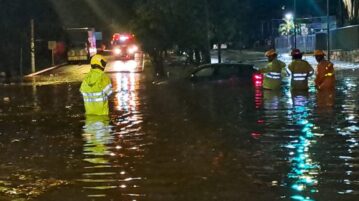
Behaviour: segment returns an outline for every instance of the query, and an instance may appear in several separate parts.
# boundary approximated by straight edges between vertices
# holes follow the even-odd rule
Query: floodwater
[[[337,73],[338,83],[335,91],[316,92],[312,86],[308,93],[293,93],[286,87],[280,92],[257,90],[226,82],[192,84],[184,82],[162,85],[154,85],[144,79],[143,75],[126,73],[111,74],[116,93],[111,98],[111,114],[109,118],[84,116],[82,97],[78,91],[80,83],[43,85],[20,84],[0,86],[0,200],[77,201],[139,201],[143,200],[156,201],[201,201],[216,200],[220,201],[259,200],[359,200],[359,85],[359,70],[344,70]]]

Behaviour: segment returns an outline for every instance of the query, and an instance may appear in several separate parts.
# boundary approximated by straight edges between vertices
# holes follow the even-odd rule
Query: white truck
[[[89,28],[85,27],[83,28],[67,28],[66,30],[67,44],[67,59],[69,63],[88,63],[90,60],[91,56],[92,56],[97,53],[96,44],[95,29],[93,28]]]

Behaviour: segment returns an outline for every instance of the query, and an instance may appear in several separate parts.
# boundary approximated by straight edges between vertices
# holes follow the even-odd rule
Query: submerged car
[[[211,81],[218,82],[227,82],[225,81],[237,82],[250,85],[257,87],[261,87],[263,83],[263,75],[256,69],[254,65],[250,64],[234,63],[235,64],[229,63],[222,63],[220,64],[208,64],[202,65],[193,70],[190,74],[188,79],[193,82]]]
[[[225,84],[227,83],[233,85],[247,86],[262,87],[263,81],[263,75],[257,70],[255,66],[251,64],[237,63],[222,63],[220,64],[209,64],[201,65],[194,69],[190,71],[188,75],[184,79],[168,80],[163,81],[158,81],[152,82],[156,85],[161,85],[170,83],[174,83],[186,81],[190,83],[206,83]]]

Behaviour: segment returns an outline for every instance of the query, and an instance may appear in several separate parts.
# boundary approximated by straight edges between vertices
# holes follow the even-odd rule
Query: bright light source
[[[120,41],[124,42],[125,41],[129,39],[129,36],[125,35],[121,35],[120,37]]]
[[[289,13],[285,14],[285,19],[290,20],[294,19],[293,18],[293,14],[292,13]]]
[[[135,45],[133,46],[128,49],[128,53],[131,54],[133,54],[138,51],[138,47]]]
[[[128,61],[127,64],[127,65],[129,69],[129,71],[133,72],[134,71],[135,71],[137,66],[137,62],[133,60],[132,61]]]
[[[263,83],[263,75],[259,73],[255,73],[257,74],[254,74],[252,78],[254,82],[254,86],[257,87],[261,87]]]
[[[264,77],[260,74],[256,74],[255,76],[254,74],[255,80],[262,80],[263,78]]]
[[[111,40],[119,40],[120,36],[121,35],[117,33],[113,35],[113,39]]]
[[[118,55],[121,54],[121,49],[119,48],[115,48],[114,50],[114,54]]]
[[[114,71],[123,72],[135,72],[137,67],[137,62],[133,60],[129,60],[131,61],[115,61],[113,65],[113,69]]]
[[[89,48],[89,51],[90,55],[93,55],[97,53],[97,48],[96,47],[93,47]]]

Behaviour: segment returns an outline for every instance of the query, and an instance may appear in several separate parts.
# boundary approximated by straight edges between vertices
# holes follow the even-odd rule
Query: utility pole
[[[331,56],[330,49],[330,12],[329,14],[330,9],[329,4],[329,0],[327,0],[327,53],[328,57],[327,55],[329,62],[330,60],[330,54]]]
[[[34,19],[32,19],[30,20],[31,32],[31,37],[30,41],[31,41],[30,47],[31,57],[31,72],[34,73],[36,71],[35,66],[35,36]]]
[[[217,43],[218,53],[217,51],[218,57],[218,63],[222,63],[221,48],[221,42],[219,42]]]
[[[204,36],[205,38],[203,42],[203,62],[206,63],[211,63],[210,47],[209,34],[209,9],[208,0],[203,0],[202,3],[204,3],[204,21],[205,19],[204,28],[205,34]]]
[[[20,51],[20,62],[19,67],[20,69],[19,68],[20,72],[20,77],[24,76],[23,75],[23,49],[21,46]]]
[[[340,22],[340,27],[344,26],[344,20],[343,11],[344,13],[343,8],[343,4],[342,0],[338,0],[339,9],[337,10],[339,10]]]

